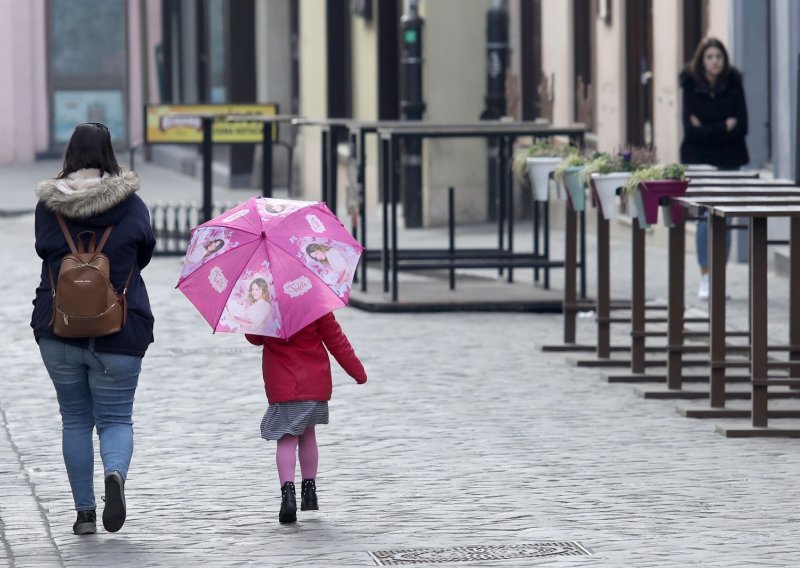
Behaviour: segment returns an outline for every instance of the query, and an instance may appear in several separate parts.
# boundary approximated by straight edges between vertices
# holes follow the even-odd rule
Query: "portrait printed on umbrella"
[[[271,275],[268,270],[258,271],[246,270],[237,281],[223,311],[220,321],[217,327],[218,331],[240,332],[264,335],[277,336],[281,326],[280,314],[277,306],[274,286]]]
[[[268,222],[274,219],[277,220],[284,218],[295,211],[301,208],[306,203],[300,202],[276,199],[272,198],[259,198],[256,203],[259,214],[262,221]]]
[[[181,274],[181,279],[194,271],[197,267],[214,258],[231,248],[235,247],[238,243],[232,242],[232,231],[216,227],[202,227],[195,230],[190,245],[184,258],[184,262]]]
[[[340,297],[345,297],[349,291],[360,254],[353,247],[327,239],[315,237],[297,239],[296,243],[299,247],[298,257]]]

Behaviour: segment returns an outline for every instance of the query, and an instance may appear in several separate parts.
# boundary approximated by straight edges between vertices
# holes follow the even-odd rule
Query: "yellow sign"
[[[263,123],[258,121],[248,122],[228,122],[225,118],[229,115],[244,115],[273,116],[277,114],[277,104],[214,104],[192,105],[179,104],[173,105],[147,104],[145,108],[145,143],[202,144],[202,115],[215,114],[212,130],[212,139],[214,143],[259,143],[263,141]],[[276,135],[276,129],[273,129],[273,140]]]

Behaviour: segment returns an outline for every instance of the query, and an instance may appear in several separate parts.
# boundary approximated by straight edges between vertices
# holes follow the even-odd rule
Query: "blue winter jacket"
[[[112,283],[118,293],[122,292],[129,274],[133,270],[127,292],[127,320],[121,331],[111,335],[95,338],[94,352],[143,356],[153,338],[153,317],[146,288],[140,272],[149,262],[155,247],[155,239],[150,225],[149,212],[143,201],[135,193],[140,187],[138,176],[132,171],[120,176],[105,176],[100,179],[98,170],[87,169],[78,171],[63,179],[50,179],[39,183],[36,192],[39,199],[35,213],[35,249],[42,262],[41,279],[37,288],[31,324],[37,342],[43,337],[86,348],[90,339],[73,339],[54,336],[50,325],[53,309],[49,265],[56,283],[61,260],[70,251],[55,216],[55,212],[61,213],[74,239],[80,231],[90,230],[96,233],[98,242],[105,227],[112,223],[114,227],[103,250],[110,262]]]

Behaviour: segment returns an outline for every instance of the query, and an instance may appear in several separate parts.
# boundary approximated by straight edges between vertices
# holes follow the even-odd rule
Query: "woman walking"
[[[117,532],[126,520],[125,486],[133,449],[132,411],[143,355],[153,339],[153,320],[146,288],[139,272],[150,262],[155,245],[147,208],[135,193],[141,185],[134,172],[122,173],[116,159],[107,127],[99,123],[85,123],[76,127],[66,148],[62,171],[55,178],[42,181],[35,190],[39,199],[35,214],[35,249],[42,262],[41,279],[35,295],[31,325],[45,366],[55,388],[62,418],[62,451],[77,515],[72,531],[78,535],[96,533],[96,506],[93,479],[94,450],[93,429],[97,430],[104,472],[105,498],[103,525],[108,532]],[[91,232],[99,242],[110,225],[111,229],[102,249],[110,264],[109,281],[126,312],[120,331],[95,337],[65,337],[54,330],[55,312],[54,299],[62,258],[71,251],[67,236],[80,244]]]

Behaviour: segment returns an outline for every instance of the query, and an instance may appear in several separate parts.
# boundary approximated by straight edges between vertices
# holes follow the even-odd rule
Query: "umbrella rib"
[[[226,298],[226,301],[222,305],[222,307],[216,315],[215,318],[214,330],[215,332],[217,327],[221,318],[222,314],[227,306],[230,297],[234,290],[235,286],[232,286],[231,289]],[[250,255],[247,261],[242,266],[247,267],[258,249],[258,246],[256,245]]]
[[[207,263],[203,263],[198,265],[195,269],[184,277],[181,277],[175,287],[178,288],[182,284],[190,280],[195,275],[200,272],[200,269]],[[241,247],[246,246],[256,241],[257,239],[253,240],[233,248],[223,250],[223,251],[212,259],[218,259],[223,257],[237,250]],[[257,236],[261,236],[256,233],[249,233],[247,234],[252,234]]]
[[[293,261],[299,264],[306,269],[303,273],[309,273],[315,277],[319,281],[323,284],[324,289],[328,290],[332,295],[341,300],[343,305],[346,305],[344,301],[339,295],[335,293],[328,283],[323,280],[322,277],[315,272],[307,265],[297,257],[291,251],[274,241],[268,241],[272,244],[288,255]],[[269,246],[264,248],[266,248],[269,257]]]

